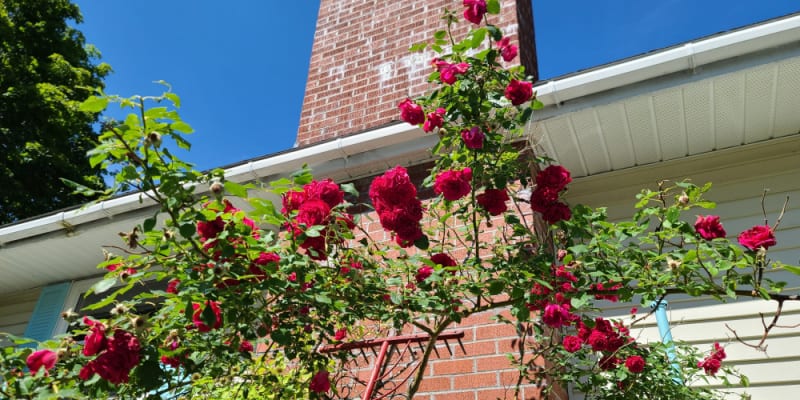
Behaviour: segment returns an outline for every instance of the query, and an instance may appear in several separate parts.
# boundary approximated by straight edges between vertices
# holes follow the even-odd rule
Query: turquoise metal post
[[[675,360],[675,350],[669,322],[666,311],[668,302],[662,298],[659,302],[651,302],[650,307],[655,310],[655,313],[660,335],[663,343],[667,345],[667,354],[672,366],[674,375],[673,379],[676,383],[683,384],[680,365]]]

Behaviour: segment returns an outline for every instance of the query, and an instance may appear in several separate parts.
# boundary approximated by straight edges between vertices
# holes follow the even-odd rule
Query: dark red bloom
[[[405,168],[398,166],[375,178],[370,186],[369,195],[383,229],[396,233],[395,240],[403,247],[411,246],[414,241],[424,236],[419,223],[422,218],[422,207],[421,202],[417,197],[417,192]]]
[[[483,193],[476,196],[477,203],[491,215],[494,216],[502,214],[508,209],[506,203],[510,199],[505,189],[486,189]]]
[[[741,233],[738,237],[738,242],[743,246],[750,250],[755,251],[762,247],[766,250],[777,243],[772,229],[767,225],[761,225],[759,226],[755,226]]]
[[[204,309],[204,307],[197,303],[193,303],[193,308],[194,312],[193,317],[193,325],[201,332],[208,332],[214,329],[220,328],[222,324],[222,316],[219,302],[210,300],[205,301],[205,307],[210,309],[213,313],[215,320],[211,326],[207,325],[202,316]]]
[[[35,375],[43,366],[45,369],[45,375],[47,375],[49,370],[54,367],[57,360],[57,354],[51,350],[47,349],[43,349],[34,352],[27,357],[26,363],[32,375]]]
[[[723,238],[726,236],[726,232],[720,222],[719,216],[710,215],[706,216],[698,215],[694,227],[697,233],[705,240],[712,240],[716,238]]]
[[[106,330],[105,325],[98,321],[92,320],[88,317],[84,317],[83,322],[90,326],[90,331],[84,339],[84,347],[82,352],[86,356],[92,356],[104,350],[107,345]]]
[[[531,99],[533,95],[533,88],[532,83],[527,81],[511,80],[504,93],[505,97],[511,101],[513,105],[520,105]]]
[[[468,167],[460,171],[452,170],[445,171],[438,174],[435,179],[434,186],[434,192],[437,194],[442,194],[445,199],[451,201],[457,200],[469,194],[471,190],[471,185],[472,173],[471,169]]]
[[[130,370],[132,369],[139,363],[141,346],[137,338],[129,332],[118,329],[114,332],[113,337],[109,339],[107,348],[94,359],[85,365],[78,374],[81,379],[88,380],[96,373],[102,378],[113,384],[118,384],[128,382]]]
[[[246,340],[242,340],[239,346],[239,352],[245,353],[250,352],[254,350],[252,343]]]
[[[551,165],[546,168],[538,173],[537,172],[536,181],[537,187],[543,187],[552,189],[557,192],[563,190],[572,180],[570,172],[565,168],[559,165]]]
[[[504,61],[509,62],[513,60],[517,56],[518,52],[518,48],[516,45],[510,44],[510,37],[505,37],[496,43],[499,49],[500,49],[501,55]]]
[[[168,284],[166,290],[167,293],[176,294],[179,292],[178,286],[180,285],[181,281],[177,279],[173,279],[168,282]]]
[[[640,373],[644,370],[645,364],[645,360],[640,356],[636,355],[632,355],[627,358],[625,363],[626,368],[632,373]]]
[[[335,183],[330,179],[328,179],[321,181],[313,181],[303,187],[307,199],[319,199],[324,201],[331,209],[344,202],[344,192],[340,189],[339,185]]]
[[[330,387],[329,372],[324,370],[316,373],[312,378],[309,384],[309,388],[312,392],[319,393],[324,393],[329,391]]]
[[[435,264],[440,265],[444,267],[453,267],[457,265],[456,261],[448,255],[444,253],[438,253],[431,256],[431,261]]]
[[[296,211],[300,206],[306,199],[306,195],[304,191],[287,191],[282,197],[282,208],[281,212],[286,215],[287,215],[293,211]]]
[[[422,282],[432,275],[433,271],[434,271],[432,267],[426,265],[419,268],[416,275],[415,276],[416,281],[418,282]]]
[[[558,328],[564,326],[569,326],[575,318],[570,312],[568,304],[552,304],[552,303],[545,306],[544,312],[542,315],[542,321],[547,325],[554,328]]]
[[[465,63],[450,64],[444,62],[436,65],[438,66],[440,71],[440,80],[444,83],[451,85],[457,81],[459,75],[464,75],[468,70],[471,64]]]
[[[334,339],[336,341],[342,341],[347,335],[347,329],[345,328],[340,328],[335,332]]]
[[[582,348],[582,342],[580,338],[576,336],[567,336],[563,339],[562,343],[566,351],[572,353],[576,352]]]

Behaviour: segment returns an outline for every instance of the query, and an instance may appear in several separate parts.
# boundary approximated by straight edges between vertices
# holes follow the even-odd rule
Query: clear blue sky
[[[294,142],[304,92],[319,0],[278,1],[274,0],[242,0],[233,2],[173,0],[74,0],[82,8],[84,23],[77,27],[84,32],[88,42],[95,45],[115,71],[107,80],[107,93],[124,95],[160,93],[162,88],[150,82],[160,80],[168,81],[183,100],[181,115],[197,132],[190,138],[194,147],[188,158],[202,169],[221,166],[291,148]],[[800,2],[793,0],[666,0],[652,1],[630,0],[591,1],[585,0],[534,0],[534,10],[541,77],[546,79],[800,10]],[[461,0],[453,0],[453,8],[460,8]]]

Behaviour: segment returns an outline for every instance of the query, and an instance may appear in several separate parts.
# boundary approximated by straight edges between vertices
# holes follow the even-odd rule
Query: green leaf
[[[796,275],[800,275],[800,266],[784,265],[782,265],[782,268]]]
[[[148,218],[143,222],[143,229],[146,233],[153,230],[155,226],[157,221],[157,216],[152,216],[154,217]]]
[[[538,99],[534,99],[531,103],[531,108],[534,110],[539,110],[544,108],[544,104],[539,100]]]
[[[170,124],[171,129],[175,131],[186,133],[190,133],[194,132],[193,128],[188,124],[182,121],[177,121]]]
[[[227,181],[224,183],[224,187],[227,192],[234,196],[242,198],[247,198],[247,190],[246,186],[231,181]]]
[[[164,94],[164,96],[172,102],[176,108],[180,108],[181,104],[180,98],[177,94],[170,92]]]
[[[487,32],[486,28],[480,28],[473,31],[470,43],[471,48],[476,48],[480,46],[483,42],[486,36]]]
[[[434,36],[435,39],[445,39],[447,35],[447,32],[443,30],[438,30],[440,31],[436,31],[433,36]]]
[[[147,390],[154,390],[158,388],[162,385],[161,379],[163,372],[158,361],[154,358],[147,358],[144,362],[137,366],[134,371],[134,378],[135,376],[137,386]]]
[[[99,294],[105,292],[114,286],[117,282],[116,278],[106,278],[94,284],[91,288],[91,292]]]
[[[424,51],[427,46],[427,43],[423,43],[418,43],[414,44],[409,48],[409,52],[415,53],[416,52],[420,52]]]
[[[79,109],[82,111],[87,112],[95,113],[103,111],[107,107],[109,99],[105,97],[92,96],[82,102]]]
[[[496,15],[500,13],[500,4],[499,0],[489,0],[486,2],[487,12],[490,14]]]
[[[429,247],[429,240],[427,236],[423,234],[419,239],[415,240],[414,245],[416,247],[419,249],[423,250],[427,250]]]
[[[489,282],[489,291],[490,295],[497,295],[501,293],[505,287],[506,285],[504,281],[498,280],[493,280]]]
[[[502,31],[497,27],[493,25],[487,25],[486,28],[494,41],[500,41],[502,38]]]

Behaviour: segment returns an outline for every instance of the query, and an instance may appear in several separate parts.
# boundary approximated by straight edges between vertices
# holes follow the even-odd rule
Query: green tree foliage
[[[67,0],[0,0],[0,224],[6,223],[83,202],[84,197],[71,194],[71,190],[59,178],[64,178],[93,187],[102,186],[101,171],[97,168],[91,168],[86,158],[86,152],[93,147],[97,135],[92,126],[97,120],[97,114],[79,110],[79,104],[92,94],[94,88],[102,88],[102,78],[110,72],[109,65],[93,63],[100,55],[94,48],[86,45],[82,33],[70,25],[69,21],[79,23],[83,20],[78,7]]]

